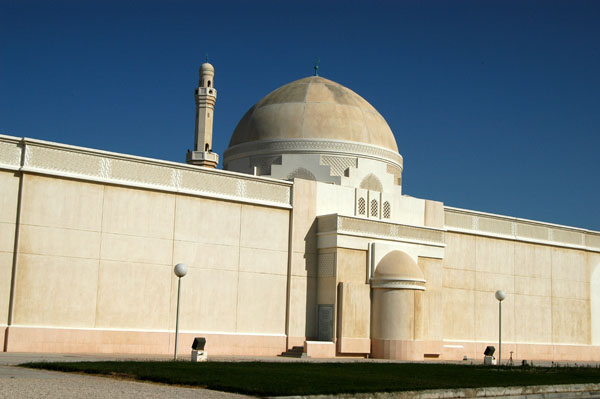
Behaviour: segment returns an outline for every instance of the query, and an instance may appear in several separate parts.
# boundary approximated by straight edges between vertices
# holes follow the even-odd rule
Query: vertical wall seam
[[[104,221],[105,199],[105,195],[106,185],[102,185],[102,199],[101,218],[100,233],[99,231],[100,236],[100,240],[98,256],[97,276],[96,291],[96,305],[94,321],[94,327],[97,327],[98,313],[98,303],[100,295],[100,270],[101,264],[103,236],[104,228]]]
[[[475,257],[474,283],[473,298],[473,322],[472,326],[473,330],[473,340],[476,341],[477,339],[476,323],[477,317],[477,291],[478,269],[478,250],[477,252],[478,244],[478,237],[475,237],[475,243],[474,247]]]
[[[550,296],[550,324],[551,328],[550,335],[550,341],[553,346],[555,345],[554,328],[554,322],[553,318],[554,312],[553,306],[554,302],[553,277],[553,251],[551,248],[550,253],[550,287],[551,291]],[[554,352],[553,356],[554,357]]]
[[[293,254],[293,230],[294,208],[295,182],[290,189],[290,201],[293,209],[289,210],[288,235],[288,256],[287,275],[286,298],[285,328],[286,342],[286,351],[289,347],[290,330],[291,296],[291,282]]]
[[[240,275],[241,249],[242,233],[243,217],[243,213],[244,205],[240,205],[239,209],[240,209],[239,229],[238,240],[238,254],[237,265],[236,288],[236,298],[235,313],[234,311],[235,317],[235,332],[238,332],[238,308],[240,297],[239,291],[240,283],[239,285]]]
[[[178,195],[174,195],[174,205],[173,222],[172,233],[171,264],[169,270],[169,278],[170,282],[169,287],[169,304],[168,319],[166,325],[168,333],[168,346],[170,351],[172,339],[174,344],[174,335],[170,333],[170,323],[172,319],[173,299],[174,294],[173,289],[174,288],[173,281],[174,272],[171,271],[174,266],[174,255],[175,235],[176,225],[177,209],[177,205]]]
[[[11,274],[11,279],[7,325],[4,338],[3,351],[7,352],[8,348],[9,332],[9,328],[13,323],[16,287],[19,245],[21,217],[22,203],[24,180],[25,175],[22,170],[25,162],[26,145],[23,139],[21,142],[21,159],[20,172],[19,185],[17,197],[17,205],[15,223],[12,267]]]

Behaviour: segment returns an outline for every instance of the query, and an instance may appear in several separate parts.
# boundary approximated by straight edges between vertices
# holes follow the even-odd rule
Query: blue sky
[[[221,156],[240,117],[259,99],[282,84],[313,74],[313,59],[320,57],[320,75],[347,86],[368,100],[388,121],[405,161],[404,194],[443,201],[447,205],[600,230],[600,5],[598,1],[312,1],[79,1],[0,1],[0,133],[41,139],[173,161],[184,161],[186,150],[192,147],[195,115],[193,93],[198,83],[198,69],[207,52],[216,69],[215,86],[218,92],[214,123],[214,149]]]

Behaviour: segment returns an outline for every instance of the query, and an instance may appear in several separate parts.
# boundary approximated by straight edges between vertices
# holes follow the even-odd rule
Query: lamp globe
[[[502,301],[506,298],[506,294],[505,292],[501,290],[497,290],[495,293],[495,296],[498,301]]]
[[[178,277],[180,278],[185,276],[187,273],[187,267],[185,264],[181,263],[180,263],[176,265],[174,269],[174,274]]]

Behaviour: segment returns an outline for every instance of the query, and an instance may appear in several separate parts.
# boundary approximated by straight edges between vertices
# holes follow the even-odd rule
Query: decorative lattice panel
[[[412,226],[402,225],[386,222],[382,222],[365,219],[354,218],[338,216],[338,231],[342,231],[365,236],[380,236],[385,238],[400,239],[406,239],[415,240],[439,244],[445,242],[445,235],[444,231]],[[319,231],[321,231],[321,224],[319,224]]]
[[[446,226],[450,227],[454,227],[464,229],[468,229],[470,230],[474,228],[474,217],[470,215],[467,215],[450,211],[445,211],[445,222]]]
[[[379,216],[378,215],[378,201],[376,200],[371,200],[370,215],[370,216],[375,217]]]
[[[383,217],[387,219],[390,219],[391,217],[391,206],[389,202],[387,200],[383,205]]]
[[[96,176],[100,174],[101,164],[101,157],[94,155],[83,153],[69,151],[65,151],[61,149],[27,145],[26,150],[26,166],[30,167],[76,174]]]
[[[361,215],[366,215],[366,202],[364,198],[360,197],[358,200],[358,214]]]
[[[553,236],[554,240],[558,242],[563,243],[578,245],[584,245],[584,239],[583,234],[573,231],[558,229],[553,229]]]
[[[330,176],[346,176],[346,170],[351,167],[357,168],[358,158],[332,156],[331,156],[322,155],[321,158],[321,164],[330,166]]]
[[[589,247],[600,248],[600,235],[596,235],[588,234],[586,236],[586,245]]]
[[[171,186],[171,172],[170,168],[166,168],[158,165],[148,164],[141,162],[135,162],[124,160],[119,160],[115,159],[112,163],[112,177],[120,180],[131,181],[146,184],[165,186]]]
[[[549,240],[550,236],[550,230],[545,227],[528,224],[520,223],[516,223],[516,233],[518,237],[526,238],[530,238],[542,240]]]
[[[326,253],[324,254],[319,254],[318,259],[318,276],[323,277],[334,276],[334,269],[335,253]]]
[[[509,235],[513,235],[513,229],[511,221],[502,220],[494,218],[483,217],[479,217],[479,230],[498,234]]]
[[[337,216],[335,215],[332,215],[328,216],[318,217],[318,231],[321,232],[328,232],[337,230],[338,220]]]
[[[18,143],[10,141],[0,141],[0,164],[8,165],[13,166],[19,166],[21,161],[21,147],[19,147]]]

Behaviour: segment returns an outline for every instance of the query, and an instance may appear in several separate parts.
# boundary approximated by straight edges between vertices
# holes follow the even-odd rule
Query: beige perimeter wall
[[[13,320],[12,350],[27,349],[26,334],[17,335],[20,328],[38,328],[38,333],[46,336],[38,345],[45,345],[45,350],[86,351],[132,351],[123,344],[140,345],[135,339],[112,334],[109,340],[93,342],[83,336],[94,335],[88,330],[123,331],[151,331],[163,334],[160,343],[145,342],[148,346],[133,351],[169,351],[173,337],[163,333],[174,330],[177,287],[177,279],[173,273],[173,265],[182,261],[188,265],[188,275],[182,279],[180,331],[191,333],[188,340],[197,332],[249,337],[236,345],[252,345],[253,336],[277,337],[277,348],[269,348],[268,353],[285,350],[286,301],[288,256],[289,210],[148,190],[26,174],[24,179]],[[13,173],[1,172],[0,201],[0,316],[6,321],[10,289],[18,182]],[[70,338],[60,331],[72,330]],[[216,338],[213,342],[213,353],[221,351],[215,346]],[[259,344],[265,347],[273,346],[273,342]]]
[[[599,344],[592,339],[596,332],[592,329],[593,319],[600,317],[591,313],[591,276],[599,266],[599,254],[583,250],[466,234],[447,232],[446,237],[446,251],[443,263],[443,328],[444,340],[455,345],[447,345],[446,352],[455,352],[454,357],[463,356],[459,352],[479,351],[481,347],[475,348],[466,344],[461,348],[461,342],[472,343],[498,343],[498,302],[494,296],[495,290],[504,290],[507,296],[502,305],[502,323],[503,357],[507,359],[511,350],[516,358],[559,358],[557,351],[569,352],[572,359],[591,355],[584,347],[574,349],[569,346]]]

